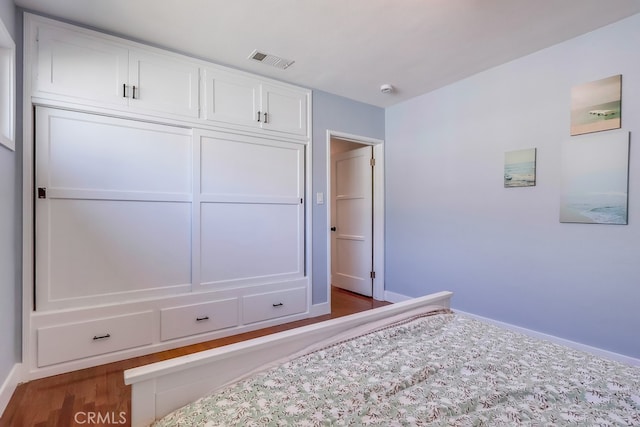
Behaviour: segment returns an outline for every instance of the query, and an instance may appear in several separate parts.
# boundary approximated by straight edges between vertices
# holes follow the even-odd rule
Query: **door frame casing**
[[[335,131],[328,129],[326,135],[326,174],[327,178],[325,199],[327,208],[327,222],[326,226],[327,246],[327,290],[328,302],[331,303],[331,273],[332,261],[331,252],[332,248],[331,241],[331,167],[331,139],[335,138],[349,142],[372,146],[375,163],[373,171],[373,267],[375,274],[373,281],[373,299],[384,301],[384,145],[384,140]]]

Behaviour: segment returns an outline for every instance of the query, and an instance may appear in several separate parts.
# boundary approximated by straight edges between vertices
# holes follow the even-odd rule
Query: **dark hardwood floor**
[[[334,287],[331,293],[332,314],[299,321],[162,352],[32,381],[18,386],[4,413],[0,419],[0,427],[56,427],[108,425],[130,426],[130,413],[131,391],[130,386],[125,386],[123,380],[123,372],[127,369],[175,357],[221,346],[305,325],[370,309],[388,304],[345,291]],[[96,423],[98,415],[91,419],[92,414],[99,414],[106,422]]]

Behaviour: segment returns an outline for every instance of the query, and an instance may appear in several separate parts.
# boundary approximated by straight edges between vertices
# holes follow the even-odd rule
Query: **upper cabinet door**
[[[229,72],[211,67],[204,70],[203,96],[204,104],[203,116],[208,120],[223,123],[229,123],[263,129],[276,132],[307,136],[307,121],[308,91],[274,83],[269,83],[258,78],[235,72]]]
[[[77,98],[80,102],[95,101],[103,104],[116,105],[127,105],[128,100],[124,95],[123,90],[128,78],[128,49],[116,44],[75,31],[65,31],[41,25],[38,30],[36,76],[34,76],[35,94],[44,92],[48,95],[54,95],[58,94]]]
[[[183,56],[44,18],[30,18],[26,22],[29,39],[26,64],[32,72],[32,94],[43,102],[72,103],[72,109],[81,105],[93,108],[105,108],[127,114],[152,116],[218,127],[224,127],[300,140],[309,138],[310,90]]]
[[[129,58],[130,68],[128,94],[130,100],[129,104],[131,108],[148,111],[165,113],[193,118],[199,118],[199,68],[197,64],[176,57],[139,50],[131,50]]]
[[[260,126],[262,120],[259,103],[260,95],[260,84],[259,80],[237,73],[232,73],[212,68],[206,68],[204,72],[203,91],[204,110],[203,115],[206,120],[242,125],[256,128]]]
[[[262,83],[261,104],[263,115],[263,121],[262,125],[263,129],[293,134],[300,135],[307,135],[307,116],[308,92],[304,90],[299,90],[288,87]]]

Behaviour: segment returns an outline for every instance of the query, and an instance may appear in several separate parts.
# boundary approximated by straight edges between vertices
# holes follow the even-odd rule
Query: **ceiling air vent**
[[[286,69],[296,61],[286,59],[273,55],[261,52],[255,50],[250,54],[249,59],[257,61],[267,65],[282,69]]]

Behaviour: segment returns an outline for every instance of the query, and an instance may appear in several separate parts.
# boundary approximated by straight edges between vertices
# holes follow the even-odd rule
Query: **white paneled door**
[[[213,288],[235,284],[245,284],[292,279],[304,277],[304,145],[279,141],[270,141],[256,137],[215,132],[204,132],[197,135],[197,151],[200,157],[198,162],[201,178],[196,184],[195,200],[198,218],[193,226],[200,229],[195,233],[194,268],[199,282],[205,287]]]
[[[333,161],[332,172],[332,199],[334,214],[332,229],[332,285],[367,296],[372,296],[372,273],[373,233],[372,229],[373,219],[373,197],[372,192],[373,178],[371,162],[372,156],[372,147],[368,146],[332,156]]]
[[[36,114],[36,301],[37,309],[58,309],[113,302],[136,297],[162,295],[183,291],[191,287],[191,254],[192,130],[56,109],[38,107]]]

